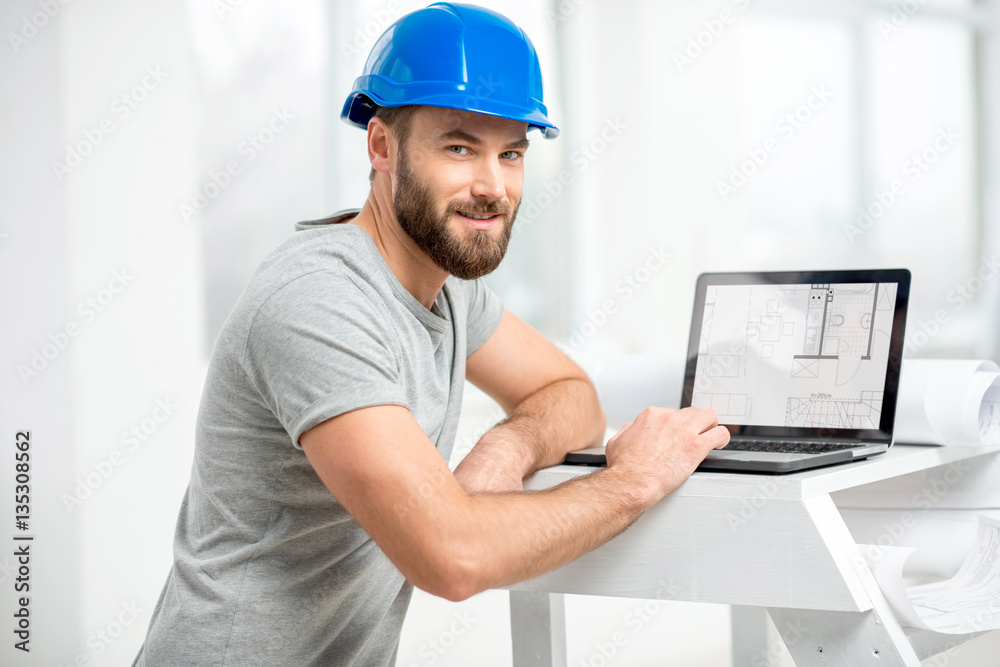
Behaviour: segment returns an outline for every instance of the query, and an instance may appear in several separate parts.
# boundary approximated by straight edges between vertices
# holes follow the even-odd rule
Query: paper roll
[[[940,360],[906,359],[902,365],[895,423],[895,442],[918,444],[960,445],[1000,444],[1000,366],[989,360]]]

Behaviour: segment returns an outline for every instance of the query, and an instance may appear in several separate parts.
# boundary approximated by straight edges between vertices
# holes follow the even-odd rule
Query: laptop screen
[[[910,275],[906,270],[884,271],[794,272],[727,274],[704,274],[698,280],[683,404],[712,408],[735,435],[855,438],[889,441],[892,433]]]

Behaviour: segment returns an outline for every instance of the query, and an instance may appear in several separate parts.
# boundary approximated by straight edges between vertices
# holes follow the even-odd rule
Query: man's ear
[[[383,120],[377,117],[372,117],[369,121],[367,131],[367,145],[369,158],[372,168],[376,171],[386,173],[390,170],[389,146],[392,139],[390,131]]]

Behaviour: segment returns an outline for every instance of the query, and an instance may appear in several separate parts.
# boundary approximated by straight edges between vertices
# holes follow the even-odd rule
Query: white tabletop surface
[[[672,493],[677,496],[745,497],[754,495],[765,485],[771,498],[801,499],[829,493],[988,454],[1000,452],[1000,446],[941,446],[893,445],[888,452],[861,461],[818,468],[789,474],[771,475],[740,473],[696,472]],[[539,471],[525,481],[524,489],[538,490],[551,487],[574,477],[590,474],[602,468],[571,465],[558,465]]]

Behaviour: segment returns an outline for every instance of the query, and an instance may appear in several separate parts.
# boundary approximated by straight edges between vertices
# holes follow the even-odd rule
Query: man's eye
[[[516,151],[510,150],[512,151],[507,151],[501,154],[502,159],[517,159],[521,155]]]
[[[468,148],[464,146],[449,146],[447,149],[454,153],[463,155],[468,152]]]

